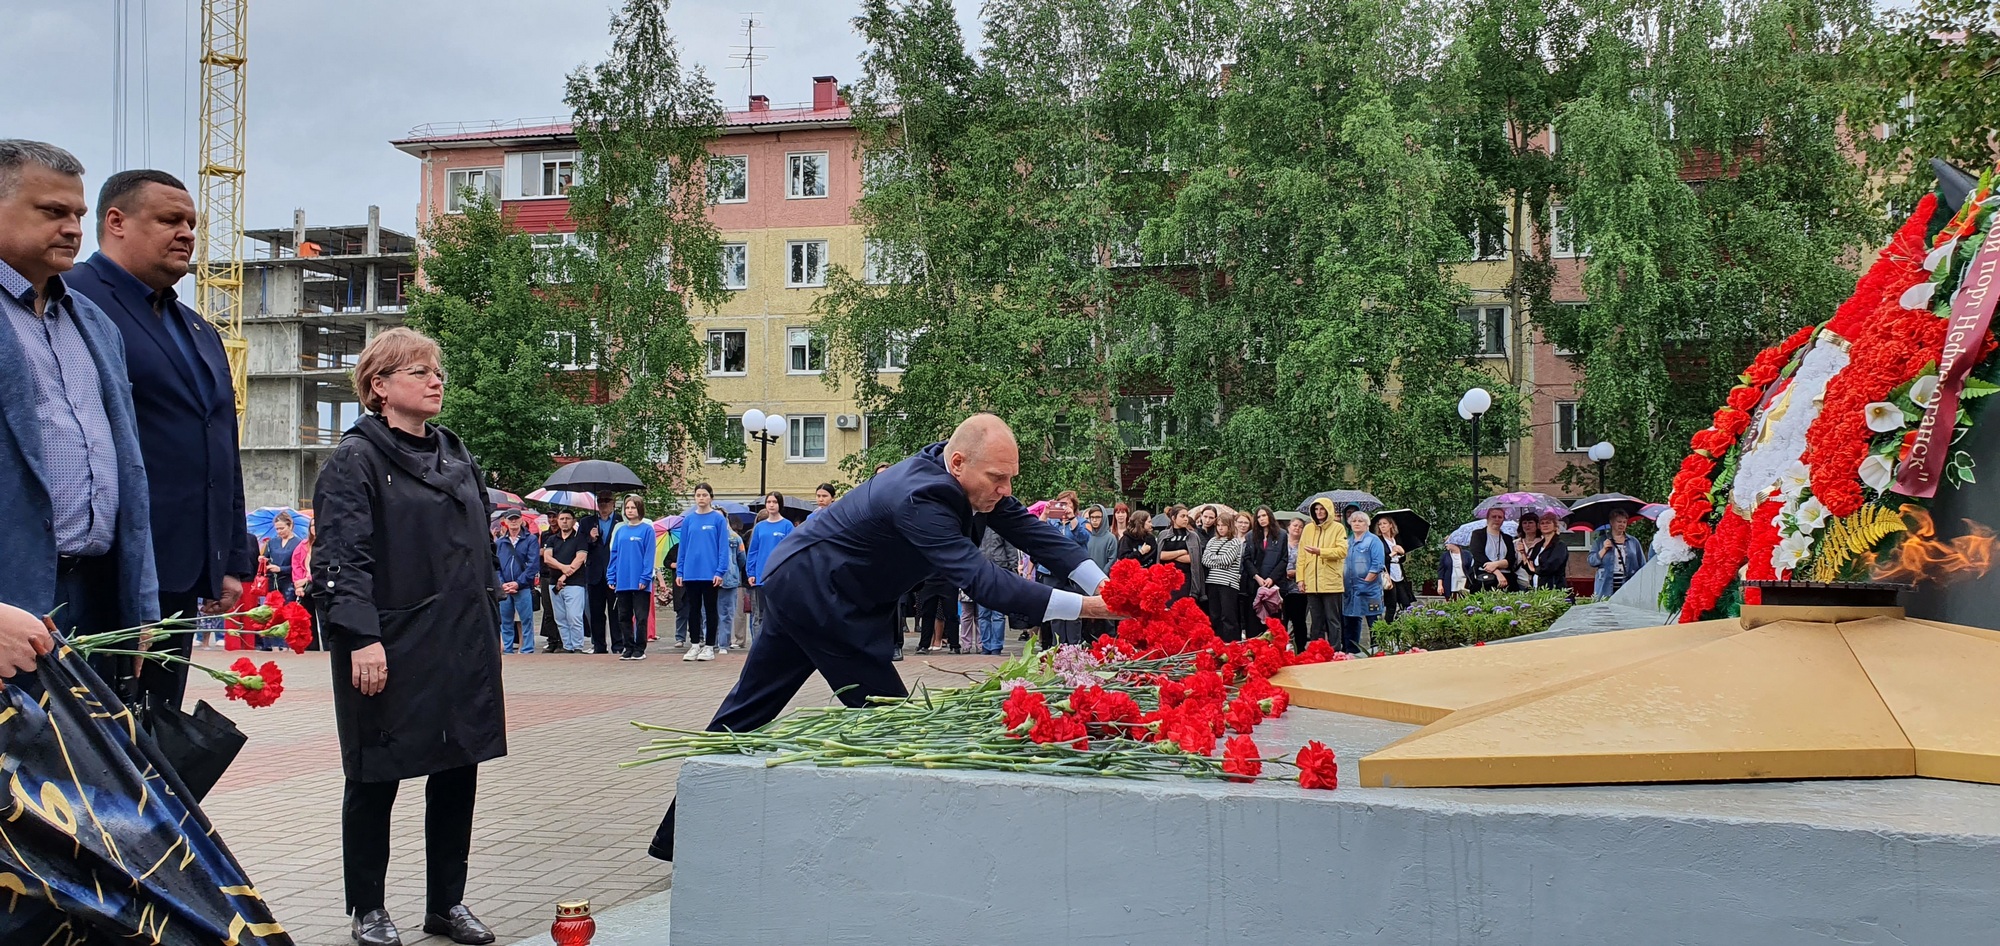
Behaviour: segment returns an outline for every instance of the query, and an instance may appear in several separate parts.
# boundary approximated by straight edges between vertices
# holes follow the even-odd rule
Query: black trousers
[[[1283,619],[1291,645],[1296,652],[1304,652],[1307,642],[1306,602],[1304,594],[1296,592],[1283,595]]]
[[[1219,638],[1224,641],[1241,641],[1244,636],[1238,600],[1238,588],[1209,582],[1206,586],[1206,597],[1210,608],[1211,622]]]
[[[713,579],[704,581],[682,581],[683,598],[682,605],[688,617],[688,640],[690,644],[716,644],[719,631],[719,614],[718,589]]]
[[[1344,620],[1342,609],[1342,594],[1335,593],[1308,593],[1304,595],[1308,622],[1308,637],[1316,639],[1326,639],[1331,644],[1339,644]]]
[[[957,641],[958,603],[955,596],[930,595],[922,599],[919,611],[919,651],[928,649],[936,645],[949,644],[953,653],[958,651]],[[947,625],[941,633],[937,628],[940,621]]]
[[[651,593],[643,590],[629,591],[615,591],[611,637],[614,649],[621,654],[644,654],[647,642],[647,616],[650,605]]]
[[[587,586],[586,629],[592,649],[598,653],[608,653],[607,638],[610,622],[609,616],[613,593],[607,583],[593,583]]]
[[[156,706],[182,707],[189,667],[186,663],[147,660],[139,668],[139,686],[141,699]],[[160,613],[163,620],[178,615],[191,622],[199,617],[196,592],[160,593]],[[193,633],[182,632],[164,636],[155,636],[149,649],[175,655],[183,659],[191,659],[193,651]]]
[[[545,642],[543,653],[552,653],[561,649],[561,640],[560,631],[555,622],[554,613],[549,594],[554,580],[547,577],[548,573],[544,572],[543,580],[538,583],[535,589],[535,604],[540,614],[540,632]]]
[[[477,765],[439,771],[426,778],[425,842],[427,878],[427,912],[442,915],[464,900],[477,785]],[[360,782],[346,780],[342,811],[343,869],[348,910],[355,916],[384,906],[386,875],[390,851],[390,820],[400,782]]]
[[[909,692],[890,658],[887,636],[879,626],[844,628],[832,634],[815,628],[798,634],[790,621],[767,603],[764,622],[737,681],[706,729],[712,732],[748,732],[776,718],[804,683],[817,670],[846,706],[863,707],[870,696],[905,697]],[[668,807],[648,852],[660,860],[672,860],[677,800]]]
[[[54,610],[51,617],[58,630],[67,637],[123,629],[117,602],[119,598],[119,571],[115,558],[108,554],[89,557],[59,557]],[[89,659],[92,669],[126,702],[132,702],[138,694],[135,672],[137,658],[114,655],[99,655]]]

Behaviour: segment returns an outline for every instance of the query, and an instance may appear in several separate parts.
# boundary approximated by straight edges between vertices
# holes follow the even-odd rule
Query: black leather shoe
[[[385,909],[377,908],[355,917],[353,921],[351,935],[359,946],[403,946],[398,931]]]
[[[425,933],[447,935],[453,942],[467,946],[483,946],[494,942],[496,936],[463,904],[451,907],[443,917],[427,913],[422,927]]]
[[[903,652],[903,648],[900,646],[896,646],[893,650],[891,658],[892,661],[901,661],[904,659]]]

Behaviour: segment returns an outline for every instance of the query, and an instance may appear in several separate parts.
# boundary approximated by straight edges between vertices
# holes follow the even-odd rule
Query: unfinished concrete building
[[[245,234],[244,332],[248,342],[247,420],[241,451],[248,507],[309,505],[319,471],[342,435],[359,417],[361,407],[351,384],[351,372],[366,341],[380,330],[402,324],[417,268],[415,238],[380,226],[378,209],[370,206],[366,225],[308,227],[303,210],[297,211],[290,229],[249,230]]]

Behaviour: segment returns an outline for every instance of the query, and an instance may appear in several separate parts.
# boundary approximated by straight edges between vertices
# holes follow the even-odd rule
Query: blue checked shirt
[[[42,469],[52,496],[56,550],[61,555],[94,556],[111,551],[120,496],[114,441],[104,404],[99,371],[78,328],[76,306],[59,276],[50,280],[43,315],[34,312],[37,289],[5,262],[0,262],[0,309],[26,354],[27,370],[35,385],[36,414],[41,420]]]

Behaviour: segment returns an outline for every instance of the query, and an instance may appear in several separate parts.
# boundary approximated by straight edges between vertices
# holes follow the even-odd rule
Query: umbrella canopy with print
[[[251,511],[246,516],[247,530],[261,540],[269,540],[276,536],[276,518],[281,513],[288,513],[293,521],[294,535],[303,535],[309,530],[311,523],[310,514],[288,507],[264,507]]]
[[[1319,492],[1303,500],[1296,508],[1299,513],[1310,515],[1310,508],[1316,500],[1325,499],[1331,502],[1337,515],[1351,505],[1357,507],[1366,512],[1372,512],[1383,507],[1384,503],[1366,491],[1350,489],[1340,489]]]
[[[148,943],[160,946],[290,946],[291,940],[194,799],[194,793],[149,738],[134,739],[131,713],[68,644],[58,639],[56,652],[39,658],[35,673],[15,675],[0,690],[0,749],[8,778],[0,782],[0,807],[13,813],[0,822],[0,878],[12,895],[0,898],[0,944]],[[284,847],[281,832],[267,832],[263,843]]]
[[[673,514],[656,519],[653,523],[656,536],[663,537],[668,533],[677,528],[684,520],[684,516],[677,514]]]
[[[1648,503],[1639,510],[1638,515],[1650,520],[1656,520],[1671,507],[1665,503]]]
[[[1509,519],[1516,519],[1525,511],[1530,511],[1539,516],[1544,510],[1553,510],[1557,515],[1567,517],[1570,509],[1554,497],[1540,492],[1517,491],[1500,494],[1489,498],[1475,507],[1474,514],[1482,517],[1492,508],[1499,508],[1505,511]]]
[[[629,468],[613,461],[599,460],[581,460],[562,466],[549,476],[543,485],[543,489],[579,491],[598,493],[642,490],[644,485]]]
[[[525,508],[525,502],[520,495],[493,487],[486,487],[486,493],[489,504],[496,508]]]
[[[1629,517],[1638,515],[1647,505],[1643,500],[1621,493],[1599,493],[1587,497],[1572,506],[1568,518],[1573,522],[1594,527],[1608,525],[1611,512],[1623,510]]]
[[[1485,527],[1484,519],[1466,523],[1451,532],[1445,540],[1445,544],[1457,546],[1463,548],[1469,545],[1474,535]],[[1515,520],[1510,519],[1502,524],[1502,533],[1510,537],[1518,536],[1518,526]]]
[[[594,493],[586,491],[554,490],[544,488],[533,491],[526,496],[530,500],[548,504],[592,510],[597,509],[597,501]]]
[[[1413,549],[1423,547],[1427,541],[1431,526],[1428,521],[1410,509],[1380,510],[1372,515],[1370,529],[1374,529],[1376,520],[1387,518],[1395,522],[1397,531],[1397,543],[1405,549]]]

